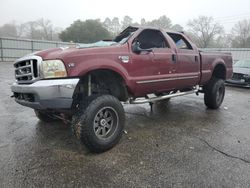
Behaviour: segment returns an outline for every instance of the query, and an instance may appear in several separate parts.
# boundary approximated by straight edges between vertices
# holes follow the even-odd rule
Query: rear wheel
[[[215,109],[219,108],[223,101],[224,100],[225,90],[224,80],[217,78],[212,78],[208,85],[204,87],[204,93],[205,91],[204,97],[204,101],[206,106],[211,109]]]
[[[92,99],[82,114],[79,114],[79,118],[75,118],[74,125],[73,125],[76,135],[88,149],[94,152],[98,153],[103,152],[110,149],[117,144],[120,139],[121,138],[125,120],[125,115],[123,107],[118,99],[113,96],[109,95],[101,95],[103,96],[98,96]]]

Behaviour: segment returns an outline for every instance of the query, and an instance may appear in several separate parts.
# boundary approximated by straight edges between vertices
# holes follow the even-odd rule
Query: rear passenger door
[[[196,48],[195,50],[185,37],[184,35],[177,33],[167,33],[172,39],[176,45],[177,49],[177,60],[176,60],[178,65],[177,69],[178,75],[178,80],[176,80],[176,82],[179,88],[184,88],[188,86],[193,86],[198,84],[200,76],[200,62],[199,53]]]

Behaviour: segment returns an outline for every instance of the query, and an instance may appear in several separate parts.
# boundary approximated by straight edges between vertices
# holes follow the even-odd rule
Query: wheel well
[[[226,69],[224,65],[223,64],[219,64],[214,68],[213,75],[211,76],[218,78],[220,78],[224,80],[226,79]]]
[[[114,71],[105,69],[100,69],[92,71],[91,71],[86,74],[80,78],[80,82],[79,82],[77,90],[75,94],[82,96],[80,97],[85,97],[91,94],[91,95],[100,94],[109,94],[114,96],[120,100],[121,101],[126,101],[128,98],[128,94],[126,85],[124,80],[122,76]],[[89,85],[89,78],[90,80],[91,85]],[[89,90],[91,90],[90,94]]]

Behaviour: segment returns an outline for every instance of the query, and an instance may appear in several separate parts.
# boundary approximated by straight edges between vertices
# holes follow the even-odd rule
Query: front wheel
[[[224,80],[217,78],[212,78],[208,85],[204,87],[204,93],[205,91],[204,97],[204,101],[206,106],[211,109],[215,109],[219,108],[223,101],[224,100],[225,90]]]
[[[113,96],[109,95],[104,95],[96,97],[92,100],[86,108],[83,113],[74,124],[76,135],[82,142],[90,151],[98,153],[106,151],[110,149],[117,144],[120,139],[122,135],[122,131],[124,127],[125,119],[125,115],[123,107],[119,100]]]

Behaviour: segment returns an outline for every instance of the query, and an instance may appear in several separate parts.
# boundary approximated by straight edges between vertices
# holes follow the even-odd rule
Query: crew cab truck
[[[34,109],[35,113],[40,120],[48,122],[60,118],[70,122],[75,135],[93,152],[103,152],[113,147],[121,137],[125,121],[125,116],[122,101],[134,104],[149,103],[160,100],[166,101],[173,97],[195,93],[204,93],[204,101],[207,108],[218,109],[223,102],[225,91],[224,81],[232,76],[232,59],[231,54],[211,53],[199,51],[195,44],[191,42],[187,36],[181,32],[166,31],[161,29],[148,27],[128,27],[112,41],[102,41],[88,45],[80,45],[74,48],[59,48],[42,51],[18,59],[14,64],[16,81],[11,87],[16,102],[20,104]]]

